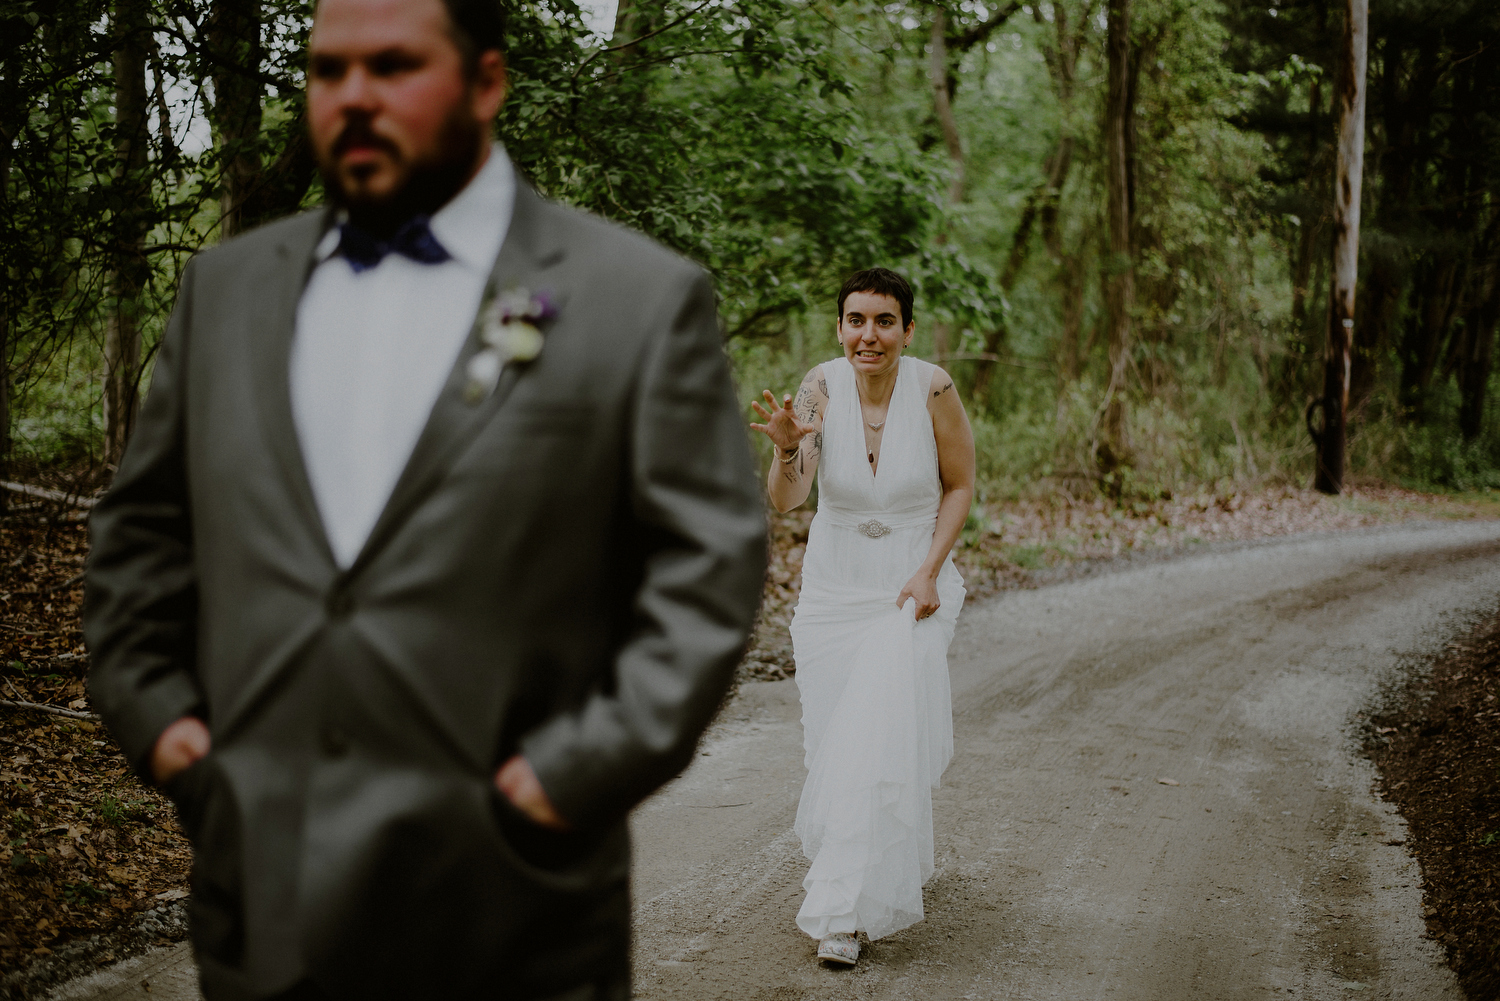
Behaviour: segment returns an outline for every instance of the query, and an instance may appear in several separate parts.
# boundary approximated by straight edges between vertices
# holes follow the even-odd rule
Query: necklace
[[[887,421],[882,421],[878,423],[874,423],[866,422],[868,427],[873,431],[879,432]]]

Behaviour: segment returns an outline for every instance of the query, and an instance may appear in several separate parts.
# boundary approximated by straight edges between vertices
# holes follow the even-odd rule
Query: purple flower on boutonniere
[[[550,295],[545,290],[534,294],[516,287],[496,296],[481,308],[479,320],[480,348],[472,357],[467,367],[468,381],[465,394],[468,401],[477,403],[492,393],[506,365],[533,361],[540,353],[544,343],[542,325],[557,316],[557,309]]]

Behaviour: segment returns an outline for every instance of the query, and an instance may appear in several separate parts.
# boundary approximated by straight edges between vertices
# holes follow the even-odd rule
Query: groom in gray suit
[[[625,999],[629,992],[628,810],[682,768],[725,690],[755,611],[765,561],[763,506],[727,373],[708,276],[645,239],[539,198],[487,137],[506,90],[498,0],[321,0],[309,40],[308,117],[331,208],[277,222],[197,256],[184,274],[139,425],[109,493],[94,509],[85,613],[93,698],[134,766],[173,795],[195,850],[190,923],[207,998]]]

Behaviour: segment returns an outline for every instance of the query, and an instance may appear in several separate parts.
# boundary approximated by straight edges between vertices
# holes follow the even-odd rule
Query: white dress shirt
[[[429,228],[452,258],[440,264],[423,264],[392,252],[374,267],[357,274],[338,251],[339,229],[332,229],[316,249],[318,260],[299,303],[289,373],[294,420],[309,480],[334,555],[343,568],[353,563],[392,492],[467,337],[511,219],[516,183],[511,163],[498,143],[469,185],[433,215]]]

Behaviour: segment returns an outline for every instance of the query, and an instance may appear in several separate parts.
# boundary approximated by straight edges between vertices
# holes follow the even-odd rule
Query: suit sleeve
[[[84,632],[91,659],[89,686],[91,698],[136,771],[149,780],[149,755],[162,729],[183,715],[203,713],[202,698],[194,676],[197,592],[184,443],[185,389],[194,268],[190,262],[157,356],[151,386],[111,488],[94,508],[90,520],[90,553],[85,579]]]
[[[586,825],[618,817],[685,767],[728,687],[757,610],[765,573],[766,522],[759,484],[731,384],[709,278],[695,268],[674,294],[662,331],[645,354],[630,427],[631,504],[635,530],[650,540],[642,582],[635,595],[632,632],[616,658],[613,689],[594,694],[579,710],[555,718],[522,739],[521,748],[559,812],[572,823]]]

